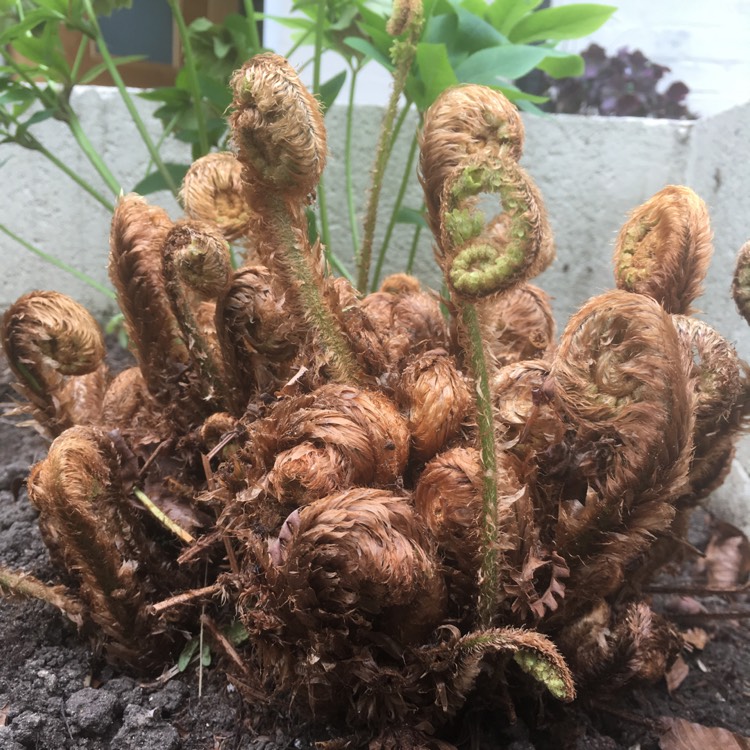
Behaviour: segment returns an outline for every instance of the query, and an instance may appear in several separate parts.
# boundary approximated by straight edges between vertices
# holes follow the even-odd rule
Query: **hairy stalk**
[[[176,0],[167,0],[176,24],[181,43],[188,84],[193,102],[193,108],[196,119],[201,156],[207,154],[210,149],[205,113],[202,104],[202,100],[195,59],[188,31],[180,5]],[[195,153],[192,158],[197,158]]]
[[[82,606],[77,600],[67,595],[64,586],[52,586],[45,584],[30,574],[16,572],[0,565],[0,593],[6,596],[24,599],[36,599],[47,603],[55,607],[73,622],[80,626],[82,622]]]
[[[379,251],[372,282],[371,291],[375,291],[378,287],[383,266],[394,229],[397,222],[397,216],[401,206],[412,175],[412,170],[417,151],[418,141],[415,133],[410,147],[400,186],[395,201],[390,219],[386,229],[385,235]]]
[[[484,471],[482,482],[482,557],[480,567],[478,608],[481,628],[491,627],[496,607],[498,584],[498,554],[496,542],[497,502],[495,433],[489,376],[479,318],[475,303],[461,301],[460,306],[461,321],[465,331],[468,358],[476,384],[475,394],[481,459]]]
[[[408,35],[404,41],[395,41],[391,54],[396,66],[391,94],[381,126],[371,184],[363,227],[363,240],[359,255],[357,285],[358,289],[364,294],[367,290],[368,286],[373,245],[378,206],[390,150],[388,146],[392,139],[393,129],[398,109],[398,103],[403,90],[416,53],[416,46],[423,24],[422,10],[409,20]]]
[[[150,136],[130,94],[108,49],[107,44],[103,36],[95,13],[93,9],[91,0],[82,0],[95,34],[94,40],[101,55],[108,72],[112,78],[121,98],[127,109],[153,161],[172,193],[176,196],[178,191],[178,187],[163,161]]]
[[[330,354],[333,379],[340,382],[356,383],[362,381],[362,372],[338,323],[322,296],[319,274],[312,267],[310,262],[296,241],[288,209],[283,199],[275,195],[268,195],[269,215],[284,251],[284,262],[288,267],[291,278],[290,289],[295,281],[299,284],[299,295],[303,310],[309,317],[324,347]]]
[[[4,225],[0,223],[0,231],[2,232],[20,244],[29,251],[36,255],[48,263],[68,273],[111,299],[117,299],[114,292],[86,274],[68,265],[56,258],[39,249],[14,233]]]

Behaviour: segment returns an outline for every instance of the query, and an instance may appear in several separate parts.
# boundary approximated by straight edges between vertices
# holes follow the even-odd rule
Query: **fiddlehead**
[[[53,437],[76,424],[94,423],[99,418],[106,381],[107,370],[104,364],[104,339],[98,324],[86,309],[73,300],[59,293],[38,291],[22,296],[3,315],[1,330],[2,344],[10,367],[19,381],[19,389],[29,401],[31,413],[43,428]]]
[[[261,215],[256,231],[264,236],[262,243],[267,249],[260,254],[278,276],[290,300],[290,311],[298,316],[300,327],[312,327],[327,356],[334,378],[341,382],[359,382],[363,376],[336,313],[323,293],[325,282],[322,272],[319,247],[310,247],[302,206],[319,181],[326,161],[326,141],[324,125],[319,103],[305,88],[288,62],[278,55],[262,54],[251,59],[232,77],[235,110],[230,119],[234,141],[239,151],[238,157],[244,166],[243,179],[248,199]]]
[[[706,205],[691,189],[681,186],[668,186],[633,211],[621,230],[617,239],[614,256],[615,276],[618,288],[647,295],[658,301],[669,313],[686,314],[691,313],[691,304],[702,292],[702,284],[713,252],[712,237]]]
[[[502,94],[482,86],[470,85],[447,90],[437,99],[426,115],[421,138],[420,177],[425,193],[430,223],[438,243],[436,254],[447,280],[458,295],[474,298],[505,290],[540,272],[551,262],[553,252],[549,226],[538,189],[517,163],[523,149],[523,125],[517,112]],[[504,214],[488,223],[476,197],[482,193],[492,193],[499,197]]]
[[[240,239],[247,234],[253,213],[244,196],[243,182],[241,176],[242,164],[233,153],[227,152],[209,153],[194,161],[184,177],[180,195],[180,199],[187,215],[194,220],[212,222],[220,228],[225,238],[230,242]]]
[[[214,301],[222,295],[229,282],[231,271],[231,262],[228,245],[223,236],[213,224],[192,220],[178,223],[169,231],[162,248],[164,285],[175,317],[180,327],[190,355],[198,371],[203,398],[228,404],[228,393],[224,382],[215,330],[207,330],[200,319],[201,305],[211,302],[210,309],[204,312],[203,317],[212,319],[214,310]],[[213,320],[207,326],[213,329]]]

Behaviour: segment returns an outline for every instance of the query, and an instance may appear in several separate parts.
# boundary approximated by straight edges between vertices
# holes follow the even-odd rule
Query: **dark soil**
[[[243,705],[224,675],[220,663],[203,670],[202,697],[198,696],[198,669],[193,665],[169,679],[145,684],[132,676],[113,671],[78,637],[75,627],[51,608],[38,602],[0,601],[0,750],[46,750],[111,748],[115,750],[269,750],[310,747],[307,733],[254,706]],[[691,672],[671,697],[664,682],[614,699],[603,697],[601,704],[558,709],[533,733],[526,728],[521,717],[509,731],[491,716],[470,713],[461,719],[451,739],[461,748],[531,750],[566,748],[607,750],[659,748],[659,717],[672,716],[750,736],[750,630],[747,619],[690,621],[685,604],[663,597],[663,606],[678,605],[681,629],[700,624],[712,636],[704,650],[685,655]],[[30,465],[46,454],[47,442],[28,427],[19,427],[12,418],[0,417],[0,564],[31,573],[45,581],[56,580],[37,528],[35,511],[29,505],[23,484]],[[750,608],[746,595],[732,599],[699,599],[711,612]],[[699,510],[693,525],[693,544],[706,546],[712,518]],[[11,401],[10,375],[0,361],[0,403]],[[678,575],[683,583],[694,578],[694,562],[686,563]]]

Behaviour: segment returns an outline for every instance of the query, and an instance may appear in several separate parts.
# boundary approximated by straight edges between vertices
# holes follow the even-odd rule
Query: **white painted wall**
[[[655,62],[671,68],[668,81],[681,80],[691,89],[687,102],[692,110],[702,116],[716,114],[737,105],[750,101],[750,52],[748,46],[750,35],[750,1],[742,0],[597,0],[619,8],[603,27],[586,39],[563,43],[561,48],[579,52],[593,40],[612,54],[622,47],[638,49]],[[555,6],[571,4],[582,0],[552,0]]]
[[[579,52],[594,40],[612,54],[622,47],[638,49],[655,62],[671,68],[672,73],[664,79],[666,85],[673,80],[681,80],[691,89],[687,103],[695,113],[702,116],[715,114],[750,100],[750,0],[596,0],[602,3],[616,6],[618,10],[602,28],[589,37],[561,44],[562,49]],[[383,104],[390,85],[387,74],[372,62],[366,69],[356,97],[357,104]],[[282,54],[292,46],[290,30],[271,21],[266,21],[266,44]],[[268,7],[277,15],[288,13],[292,5],[291,0],[269,0]],[[324,65],[323,81],[342,69],[332,58]],[[303,48],[292,57],[295,64],[303,63],[307,56]],[[553,7],[585,0],[552,0]]]

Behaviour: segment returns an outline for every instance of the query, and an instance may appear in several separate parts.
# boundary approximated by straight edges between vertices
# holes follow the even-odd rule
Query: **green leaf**
[[[461,7],[458,0],[450,0],[458,19],[458,37],[453,49],[457,47],[469,54],[484,48],[507,43],[508,39],[489,23],[482,18]]]
[[[141,195],[147,195],[158,191],[170,189],[163,176],[159,171],[153,171],[145,177],[132,188],[132,192],[135,192]],[[170,163],[164,164],[177,185],[181,183],[190,165]]]
[[[386,31],[384,27],[380,27],[365,23],[359,22],[357,26],[364,36],[369,38],[373,45],[386,57],[390,60],[390,50],[394,40]]]
[[[511,36],[512,41],[519,43],[528,43],[536,41],[557,40],[557,41],[582,37],[592,33],[602,26],[616,10],[614,6],[587,4],[574,4],[546,9],[535,12],[522,20],[516,25]]]
[[[31,30],[43,23],[49,22],[56,23],[64,21],[65,19],[64,15],[45,9],[40,8],[27,13],[23,21],[20,21],[11,26],[0,35],[0,48],[8,44],[15,44],[16,40],[24,36]]]
[[[415,101],[419,110],[423,111],[432,104],[442,91],[451,86],[455,85],[459,82],[454,71],[448,56],[447,50],[444,44],[435,44],[421,43],[417,45],[416,60],[419,67],[419,73],[423,87],[421,101]]]
[[[198,648],[199,642],[197,638],[193,638],[185,645],[178,658],[177,667],[180,672],[184,672]]]
[[[234,620],[225,631],[225,635],[234,646],[239,645],[248,640],[249,634],[247,630],[240,620]]]
[[[35,0],[37,5],[65,16],[68,4],[67,0]]]
[[[396,223],[418,226],[428,229],[429,225],[422,211],[421,211],[403,206],[398,209],[395,219]]]
[[[209,643],[204,643],[201,654],[200,662],[203,667],[209,667],[212,662],[212,655],[210,649]]]
[[[77,83],[84,85],[93,80],[108,69],[108,67],[105,63],[101,63],[86,71],[85,74],[81,76]],[[126,56],[114,58],[115,67],[120,67],[130,63],[147,59],[146,55],[132,55],[130,56]]]
[[[395,69],[390,60],[368,41],[358,37],[348,37],[343,41],[349,47],[363,54],[365,58],[374,60],[391,72]]]
[[[487,17],[494,27],[504,34],[509,35],[518,22],[525,16],[535,9],[543,0],[495,0],[487,10]]]
[[[513,80],[522,76],[532,70],[547,56],[547,52],[544,48],[524,45],[504,45],[481,50],[473,54],[457,67],[455,72],[459,81],[464,82],[491,85],[499,79]]]
[[[547,56],[537,67],[545,72],[550,76],[554,78],[577,77],[581,76],[585,70],[585,61],[580,55],[574,54],[570,54],[563,56]]]
[[[346,71],[342,71],[332,78],[320,85],[319,96],[324,114],[334,102],[342,88],[346,80],[347,75]]]
[[[210,20],[204,17],[199,17],[190,23],[189,30],[191,33],[195,32],[199,33],[206,32],[213,30],[215,26]]]

